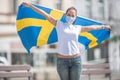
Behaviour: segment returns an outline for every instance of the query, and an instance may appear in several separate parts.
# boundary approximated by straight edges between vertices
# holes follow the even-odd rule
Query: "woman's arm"
[[[36,7],[31,4],[23,2],[23,5],[31,8],[35,11],[43,16],[51,23],[55,26],[56,26],[57,20],[48,14],[44,11]]]
[[[95,30],[104,29],[108,29],[108,30],[112,28],[108,25],[104,26],[105,25],[92,25],[94,26],[89,26],[83,27],[81,28],[81,32],[87,32],[85,31]]]

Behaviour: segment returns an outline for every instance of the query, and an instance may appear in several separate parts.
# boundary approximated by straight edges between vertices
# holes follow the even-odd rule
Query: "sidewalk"
[[[118,73],[113,73],[112,75],[112,79],[115,80],[120,80],[120,72]]]
[[[91,75],[91,80],[109,80],[109,77],[105,77],[105,75]],[[111,75],[112,79],[110,80],[120,80],[120,73],[114,73]],[[81,78],[81,80],[89,80],[88,75],[82,75]]]
[[[37,74],[34,75],[35,78],[32,80],[59,80],[59,77],[56,70],[54,68],[54,71],[50,71],[50,69],[48,73],[46,72],[38,71]],[[109,79],[108,75],[106,78],[105,75],[91,75],[91,80],[109,80]],[[113,78],[110,80],[120,80],[120,72],[118,73],[112,73],[111,77]],[[88,75],[81,75],[81,80],[89,80]],[[19,79],[21,78],[17,79],[9,79],[12,80],[28,80],[26,78],[24,79]]]
[[[105,77],[105,75],[91,75],[90,80],[109,80],[109,77]],[[89,79],[88,75],[82,75],[81,78],[81,80],[89,80]]]

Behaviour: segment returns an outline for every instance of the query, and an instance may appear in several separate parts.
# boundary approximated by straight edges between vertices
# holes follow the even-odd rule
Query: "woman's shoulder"
[[[63,22],[59,20],[58,19],[56,26],[57,27],[63,26]]]
[[[57,25],[63,25],[65,23],[59,20],[57,21]]]
[[[80,33],[82,26],[81,25],[75,25],[75,27]]]
[[[76,27],[83,27],[80,25],[73,25]]]
[[[58,20],[57,23],[61,24],[65,23],[60,20]]]

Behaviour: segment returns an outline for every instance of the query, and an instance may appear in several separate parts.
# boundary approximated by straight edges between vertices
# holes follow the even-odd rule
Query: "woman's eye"
[[[70,16],[70,14],[67,15]]]
[[[75,17],[75,15],[72,15],[72,17]]]

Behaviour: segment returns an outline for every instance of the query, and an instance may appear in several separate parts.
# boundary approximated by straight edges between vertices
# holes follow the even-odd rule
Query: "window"
[[[52,44],[48,47],[51,48],[56,48],[56,45],[54,44]]]
[[[3,52],[0,52],[0,66],[1,64],[4,65],[2,64],[7,65],[9,64],[9,61],[7,59],[7,53]]]
[[[7,53],[5,52],[0,52],[0,56],[8,58],[7,57]]]
[[[46,59],[47,66],[55,66],[57,58],[56,57],[56,53],[47,53],[47,61]]]
[[[99,7],[99,13],[98,11],[100,18],[100,19],[104,19],[104,7],[102,6]]]
[[[60,10],[61,10],[62,0],[56,0],[56,8]]]
[[[32,52],[30,56],[26,53],[12,53],[12,59],[11,57],[12,61],[12,64],[28,64],[32,66],[33,66],[33,56]]]
[[[103,3],[103,0],[99,0],[100,3]]]
[[[85,0],[88,1],[92,1],[90,0]]]
[[[87,57],[87,61],[95,60],[94,59],[94,51],[95,50],[92,49],[88,50]]]
[[[103,0],[99,0],[99,4],[98,9],[100,11],[98,11],[100,18],[100,19],[104,19],[104,1]]]
[[[10,7],[11,5],[11,13],[16,13],[17,11],[17,0],[11,0],[13,1],[9,1],[11,2]]]
[[[92,8],[91,10],[92,7],[91,0],[86,0],[86,12],[87,16],[85,17],[92,18]]]
[[[88,18],[92,18],[92,16],[91,5],[86,5],[86,13]]]
[[[11,13],[16,13],[17,11],[17,2],[19,1],[15,0],[11,0],[9,1]],[[35,4],[39,4],[39,0],[32,0],[31,2]]]
[[[35,4],[39,4],[39,0],[32,0],[31,2]]]
[[[95,4],[93,6],[92,4],[92,9],[93,13],[92,11],[93,14],[92,15],[93,19],[98,20],[103,20],[104,18],[104,1],[102,0],[97,0],[91,3]]]
[[[102,51],[101,56],[101,58],[108,58],[108,42],[103,43],[105,44],[100,45],[101,51]]]

